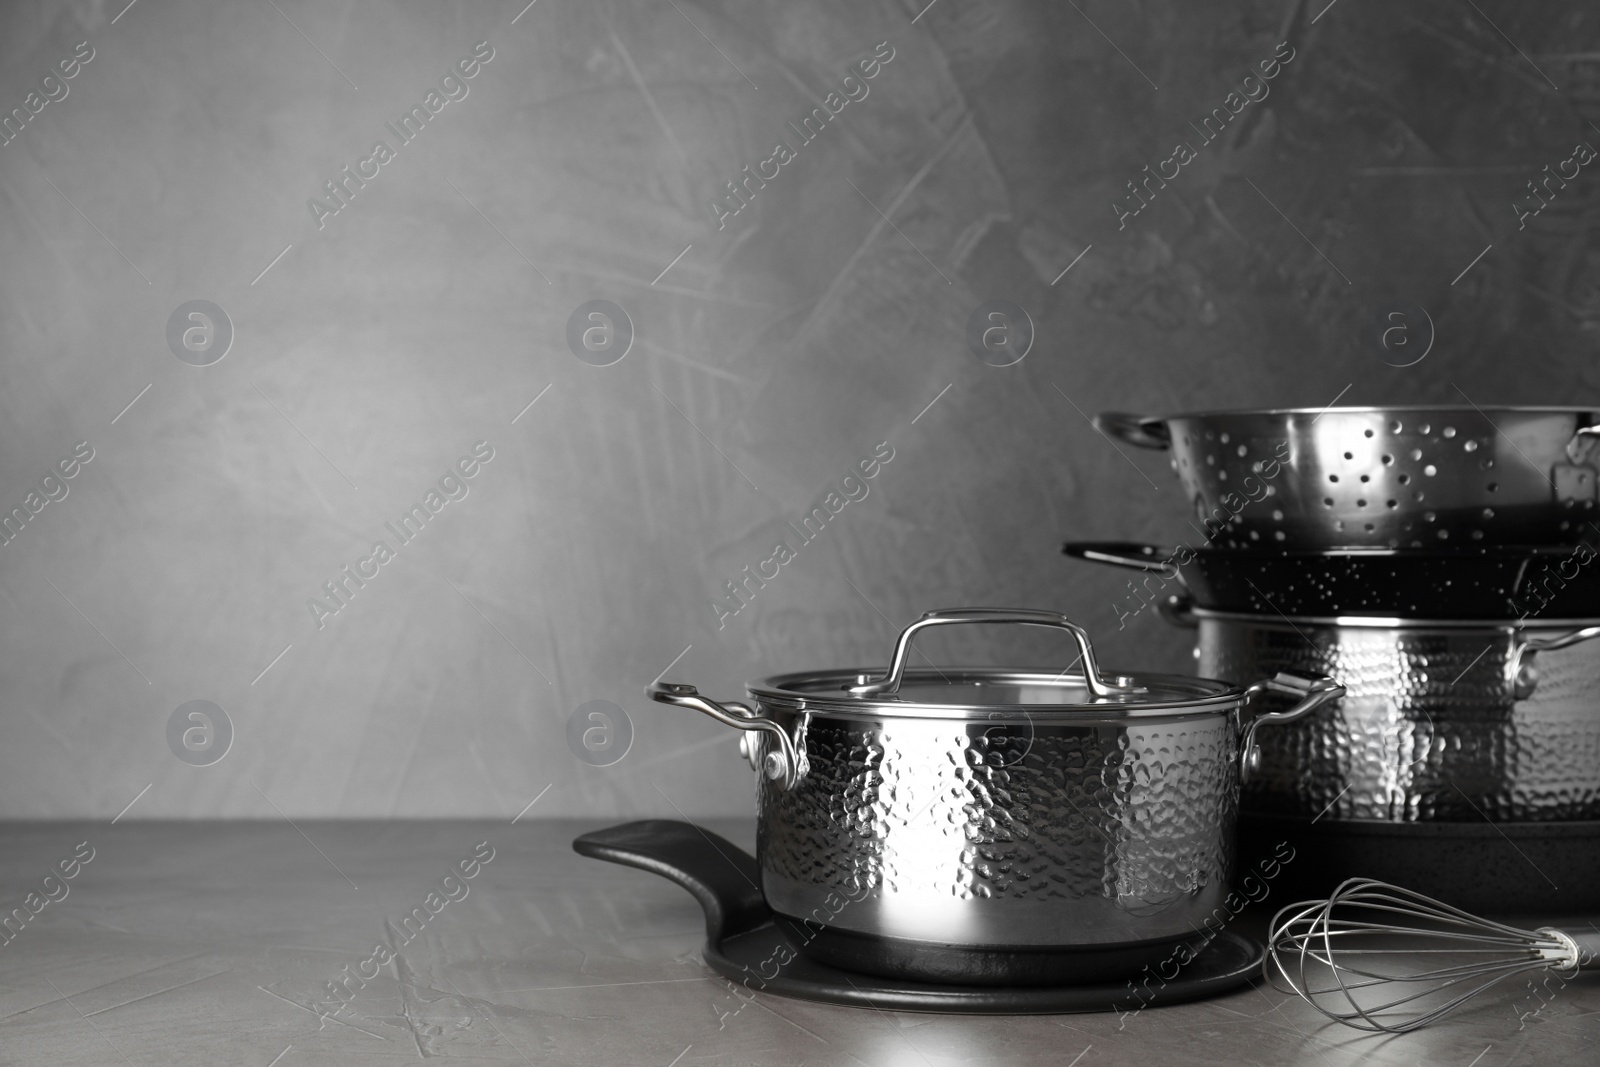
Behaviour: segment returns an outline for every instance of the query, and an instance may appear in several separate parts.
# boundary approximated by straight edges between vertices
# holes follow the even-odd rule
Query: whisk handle
[[[1579,951],[1578,968],[1582,970],[1600,970],[1600,931],[1591,929],[1579,932],[1569,930],[1563,931],[1577,946]]]
[[[1600,931],[1592,929],[1581,931],[1565,930],[1553,927],[1542,927],[1534,933],[1548,936],[1562,945],[1559,949],[1542,948],[1541,952],[1556,970],[1570,975],[1581,970],[1600,970]],[[1576,959],[1570,957],[1575,953]]]

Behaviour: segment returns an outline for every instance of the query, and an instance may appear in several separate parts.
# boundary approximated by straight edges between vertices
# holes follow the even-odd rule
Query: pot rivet
[[[775,780],[783,777],[785,772],[785,760],[781,753],[774,751],[767,754],[763,763],[764,772],[767,778]]]

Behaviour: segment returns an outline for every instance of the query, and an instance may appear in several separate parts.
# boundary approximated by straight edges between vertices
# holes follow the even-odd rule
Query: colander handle
[[[1285,711],[1265,713],[1255,716],[1246,724],[1241,737],[1239,751],[1239,772],[1241,784],[1248,782],[1259,769],[1261,754],[1255,735],[1260,726],[1282,724],[1299,719],[1330,701],[1342,697],[1347,689],[1326,675],[1280,672],[1272,678],[1252,684],[1247,691],[1247,697],[1252,698],[1264,692],[1272,692],[1301,696],[1301,701]]]
[[[1091,420],[1096,429],[1102,433],[1138,447],[1156,450],[1168,450],[1171,444],[1170,433],[1164,418],[1117,412],[1101,412]]]
[[[1179,549],[1167,549],[1135,542],[1103,541],[1071,541],[1065,543],[1062,550],[1068,557],[1149,573],[1156,573],[1166,578],[1183,580],[1175,557]]]
[[[794,741],[778,723],[742,703],[731,701],[719,703],[703,697],[693,685],[658,681],[647,687],[646,694],[654,701],[697,710],[723,724],[742,731],[767,733],[776,743],[759,763],[755,757],[755,749],[745,743],[749,736],[741,739],[741,750],[755,767],[780,784],[783,789],[792,789],[800,779],[801,762]]]
[[[889,666],[882,678],[848,687],[850,693],[861,697],[896,693],[901,684],[913,641],[917,633],[930,627],[955,624],[998,623],[1052,627],[1066,630],[1072,635],[1080,651],[1084,678],[1093,697],[1104,697],[1136,691],[1129,685],[1103,679],[1099,672],[1091,642],[1085,629],[1059,613],[1030,609],[971,608],[929,611],[904,629],[897,640]]]

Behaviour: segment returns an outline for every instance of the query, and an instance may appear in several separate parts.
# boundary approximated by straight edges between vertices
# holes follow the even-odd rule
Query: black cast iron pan
[[[1435,619],[1577,618],[1600,614],[1600,558],[1591,546],[1495,546],[1455,551],[1366,549],[1274,552],[1208,548],[1165,549],[1131,542],[1066,542],[1063,551],[1067,556],[1147,572],[1128,599],[1130,609],[1139,608],[1133,597],[1164,602],[1169,595],[1187,590],[1196,606],[1212,610],[1295,616],[1371,615]]]

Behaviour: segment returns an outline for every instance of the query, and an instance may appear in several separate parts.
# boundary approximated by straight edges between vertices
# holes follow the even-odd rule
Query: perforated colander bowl
[[[1600,409],[1529,407],[1373,407],[1216,412],[1159,417],[1103,413],[1094,422],[1103,432],[1140,447],[1171,450],[1172,465],[1194,510],[1196,530],[1214,546],[1238,548],[1444,548],[1490,544],[1571,544],[1587,535],[1600,540],[1600,455],[1595,451]]]

